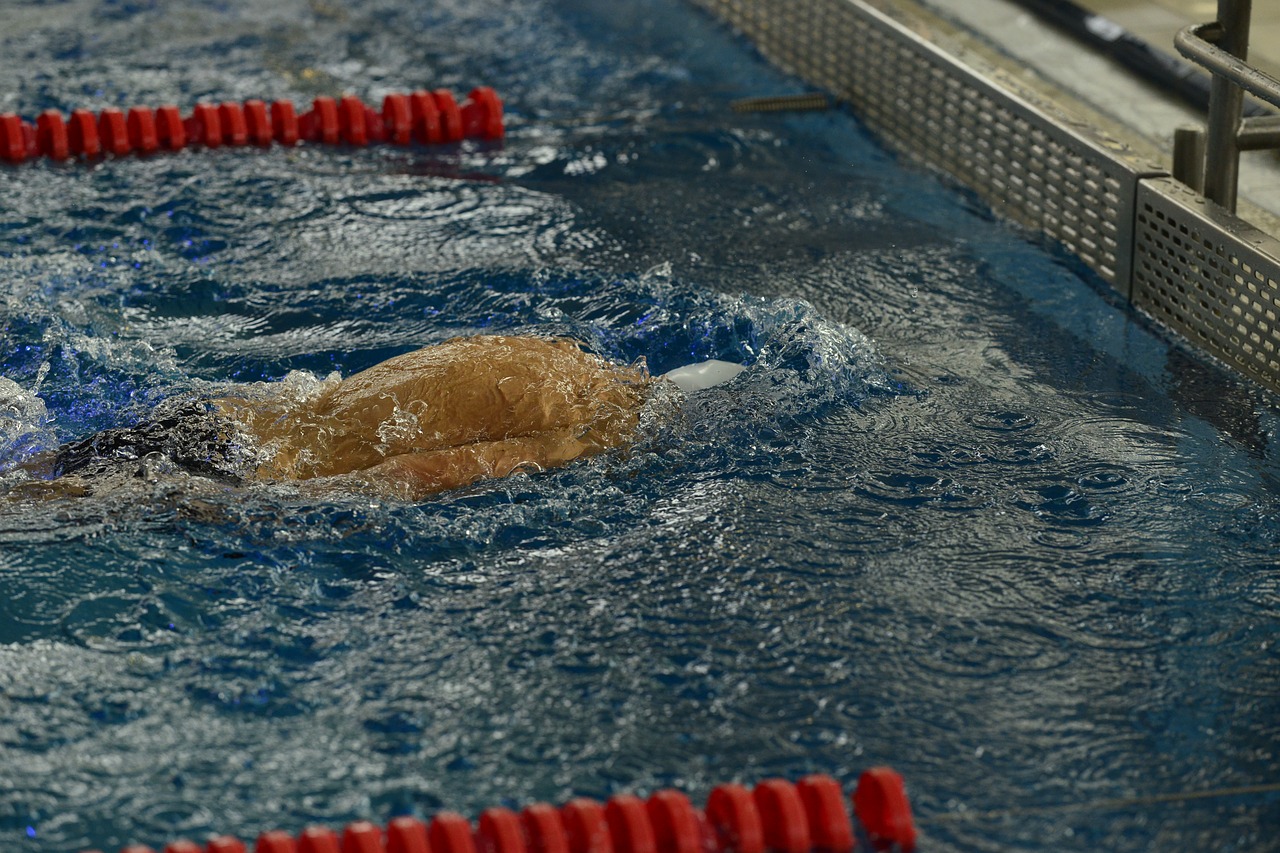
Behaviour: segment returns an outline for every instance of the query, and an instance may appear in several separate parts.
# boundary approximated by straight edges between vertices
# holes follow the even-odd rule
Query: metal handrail
[[[1213,75],[1206,134],[1203,173],[1203,194],[1234,213],[1236,209],[1240,150],[1280,147],[1280,131],[1273,117],[1242,119],[1243,93],[1247,92],[1280,108],[1280,81],[1247,63],[1251,0],[1218,0],[1218,21],[1186,27],[1175,36],[1174,44],[1182,55],[1205,68]],[[1186,159],[1175,149],[1175,164]]]
[[[1215,44],[1225,36],[1222,25],[1216,22],[1187,26],[1176,34],[1174,44],[1181,54],[1216,75],[1224,77],[1251,94],[1280,108],[1280,81],[1220,48]]]

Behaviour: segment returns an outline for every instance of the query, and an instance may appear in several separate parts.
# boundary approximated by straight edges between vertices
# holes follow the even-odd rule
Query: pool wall
[[[890,147],[928,166],[942,170],[974,192],[997,213],[1040,234],[1081,260],[1134,306],[1197,348],[1275,393],[1280,387],[1280,241],[1256,225],[1217,206],[1171,177],[1162,155],[1077,99],[1030,74],[928,11],[902,0],[691,0],[744,33],[771,62],[842,99]]]

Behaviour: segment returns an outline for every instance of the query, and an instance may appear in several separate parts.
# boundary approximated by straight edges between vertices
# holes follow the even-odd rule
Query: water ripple
[[[919,816],[1085,802],[1275,779],[1280,659],[1274,411],[1209,372],[1202,390],[1171,348],[1060,264],[922,172],[902,169],[839,110],[811,116],[737,116],[731,98],[796,88],[702,16],[668,0],[642,4],[525,0],[333,3],[104,4],[73,0],[5,10],[4,106],[31,116],[41,109],[356,93],[370,102],[404,87],[495,84],[508,103],[509,133],[501,145],[188,151],[162,156],[12,167],[0,187],[0,326],[7,383],[0,383],[0,462],[8,467],[63,440],[146,417],[170,397],[279,383],[299,390],[451,335],[491,331],[570,335],[610,358],[662,370],[709,357],[748,365],[731,386],[656,401],[637,447],[549,473],[485,483],[412,506],[341,494],[319,503],[284,486],[231,489],[183,477],[80,500],[37,500],[9,470],[0,504],[0,742],[18,773],[0,781],[0,847],[26,852],[146,843],[404,815],[680,785],[700,800],[716,782],[824,771],[850,784],[867,765],[892,764],[907,777]],[[1266,846],[1270,803],[1242,797],[1192,808],[1084,809],[982,823],[932,822],[927,841],[937,849],[1128,850]]]

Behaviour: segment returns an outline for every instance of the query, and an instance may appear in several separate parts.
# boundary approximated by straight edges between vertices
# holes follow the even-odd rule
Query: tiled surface
[[[1203,114],[1172,99],[1138,79],[1102,55],[1094,53],[1008,0],[922,0],[928,7],[977,34],[1014,59],[1090,105],[1165,152],[1166,167],[1171,160],[1173,131],[1184,125],[1203,124]],[[1172,54],[1172,36],[1184,25],[1216,19],[1217,0],[1076,0],[1153,44],[1166,44]],[[1271,232],[1280,213],[1280,152],[1246,152],[1241,159],[1239,192],[1242,216],[1251,203],[1271,215],[1254,223]],[[1250,60],[1280,77],[1280,0],[1254,2]]]

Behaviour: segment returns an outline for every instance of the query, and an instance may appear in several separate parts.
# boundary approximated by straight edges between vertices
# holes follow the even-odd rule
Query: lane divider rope
[[[890,768],[878,767],[863,772],[851,797],[856,824],[851,818],[840,783],[828,775],[812,774],[794,783],[781,779],[766,779],[750,790],[736,782],[719,785],[711,791],[705,809],[697,809],[685,794],[673,789],[658,790],[646,799],[630,794],[617,794],[604,803],[578,797],[558,808],[544,803],[531,804],[518,813],[502,806],[485,810],[474,824],[458,813],[442,811],[426,822],[410,816],[394,818],[384,829],[367,821],[352,822],[339,833],[327,827],[309,826],[295,836],[277,829],[259,834],[252,853],[851,853],[861,849],[914,851],[917,835],[902,777]],[[163,853],[249,853],[250,845],[232,836],[219,836],[202,845],[188,840],[174,841],[163,848]],[[157,853],[152,847],[132,844],[119,853]]]
[[[96,114],[86,109],[75,109],[66,118],[57,110],[45,110],[31,123],[14,113],[0,113],[0,161],[17,164],[43,157],[60,161],[71,159],[94,160],[104,156],[147,155],[197,146],[205,148],[312,144],[360,146],[385,142],[398,145],[455,143],[467,139],[494,140],[505,135],[502,102],[491,87],[476,87],[461,104],[445,89],[388,94],[377,110],[353,96],[315,98],[309,110],[299,114],[290,100],[200,103],[184,119],[177,106],[108,108]]]

